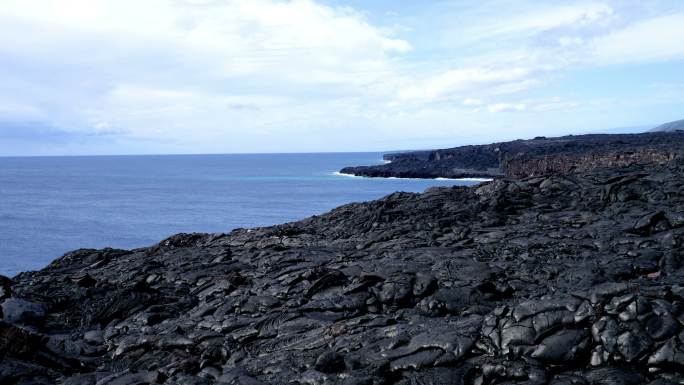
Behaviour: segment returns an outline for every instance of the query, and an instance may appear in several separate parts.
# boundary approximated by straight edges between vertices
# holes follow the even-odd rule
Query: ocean
[[[134,248],[152,245],[173,234],[181,232],[227,232],[233,229],[272,225],[296,220],[325,212],[342,204],[376,199],[396,191],[422,192],[430,186],[471,185],[479,182],[474,181],[364,178],[339,175],[334,172],[345,166],[378,164],[382,162],[382,153],[327,153],[323,154],[271,154],[57,157],[0,157],[0,274],[11,276],[23,271],[40,269],[65,252],[80,248]]]

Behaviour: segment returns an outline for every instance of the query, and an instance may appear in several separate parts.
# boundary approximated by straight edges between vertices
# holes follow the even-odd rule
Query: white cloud
[[[607,65],[620,65],[634,63],[658,62],[684,59],[684,12],[663,16],[653,12],[653,6],[647,11],[636,6],[628,12],[621,3],[587,2],[579,1],[556,5],[523,2],[505,3],[498,12],[466,13],[470,18],[463,24],[461,19],[453,23],[458,29],[451,29],[453,44],[446,43],[444,49],[467,49],[471,55],[462,60],[463,65],[442,70],[441,73],[415,79],[399,91],[397,99],[406,101],[439,102],[468,97],[490,99],[494,96],[513,96],[544,86],[547,75]],[[523,108],[513,100],[502,103],[496,103],[488,109],[493,112],[516,110],[545,111],[577,108],[574,102],[535,104]]]
[[[196,54],[201,58],[214,60],[204,64],[219,74],[230,76],[259,73],[267,69],[290,75],[302,80],[340,73],[347,74],[385,70],[386,55],[408,51],[412,48],[408,42],[386,36],[383,31],[370,25],[361,14],[346,8],[332,8],[319,5],[309,0],[282,1],[264,0],[206,2],[162,0],[147,0],[143,2],[128,0],[111,1],[105,0],[5,0],[0,10],[0,18],[28,23],[40,41],[55,41],[50,36],[40,35],[40,31],[50,27],[64,32],[85,33],[79,38],[87,41],[89,33],[109,44],[125,42],[129,46],[157,44],[170,51],[173,56],[192,61]],[[21,45],[22,39],[33,37],[4,34],[3,43]]]
[[[194,95],[190,92],[177,90],[162,89],[122,84],[115,87],[109,94],[109,95],[113,102],[120,103],[141,103],[154,102],[167,103],[171,101],[181,100],[180,101],[191,99]]]
[[[0,99],[0,119],[7,120],[32,120],[44,117],[43,116],[43,112],[38,108],[36,106],[24,104],[19,104],[11,102],[7,102],[3,103]]]
[[[523,103],[498,103],[492,104],[487,106],[488,111],[493,113],[502,112],[507,112],[524,111],[527,106]]]
[[[579,107],[581,103],[574,101],[563,101],[557,98],[547,101],[537,102],[530,106],[530,110],[540,112],[545,112],[557,110],[568,110],[573,109]]]
[[[256,132],[259,125],[278,125],[277,121],[294,121],[299,110],[321,108],[335,99],[377,92],[394,72],[392,57],[412,50],[409,42],[391,37],[385,30],[370,24],[363,15],[349,8],[326,7],[310,0],[235,0],[231,1],[121,0],[6,0],[0,8],[0,51],[19,62],[31,63],[30,70],[12,69],[24,75],[19,85],[0,85],[0,96],[14,94],[13,99],[38,99],[53,120],[72,131],[95,130],[103,122],[119,127],[125,126],[132,135],[152,138],[162,133],[183,140],[187,137],[187,126],[193,126],[199,137],[235,130],[238,123]],[[270,108],[271,119],[260,116],[259,109]],[[255,114],[249,123],[247,112]]]
[[[574,29],[586,27],[593,24],[600,23],[607,23],[614,15],[614,11],[612,7],[606,4],[600,3],[580,3],[571,5],[550,6],[548,5],[540,7],[536,4],[532,10],[521,15],[513,15],[503,23],[502,20],[496,20],[496,25],[501,27],[493,27],[483,35],[488,37],[500,35],[509,35],[521,33],[526,34],[537,34],[542,32],[566,27],[570,27]]]
[[[600,29],[609,27],[619,20],[614,7],[604,2],[588,2],[584,1],[560,2],[548,2],[544,3],[527,1],[517,1],[515,2],[499,2],[495,5],[488,4],[481,7],[458,8],[444,16],[448,24],[445,28],[445,36],[444,41],[447,46],[478,45],[499,45],[504,42],[510,45],[525,39],[537,39],[545,35],[568,34],[573,35],[584,31]]]
[[[592,60],[600,64],[612,64],[642,62],[661,61],[671,59],[684,59],[684,13],[678,13],[644,20],[637,22],[603,36],[598,37],[593,40],[590,47],[592,51]]]
[[[680,60],[684,59],[684,13],[666,12],[678,8],[613,1],[497,2],[497,7],[477,2],[456,2],[461,14],[435,11],[431,5],[410,8],[427,12],[417,16],[398,1],[391,9],[376,11],[328,6],[313,0],[3,0],[0,12],[0,118],[43,122],[71,134],[90,133],[120,134],[136,140],[164,140],[193,151],[254,151],[309,149],[334,149],[352,138],[368,138],[364,143],[381,143],[388,138],[447,137],[451,135],[482,135],[522,124],[531,129],[541,121],[530,117],[544,113],[556,116],[590,104],[581,91],[553,89],[573,72],[596,67]],[[477,111],[520,112],[513,114],[485,114]]]
[[[525,68],[506,68],[498,69],[476,68],[468,68],[466,69],[457,69],[448,71],[421,81],[417,85],[412,85],[400,91],[398,95],[400,99],[407,100],[414,100],[431,101],[443,98],[457,96],[463,93],[477,89],[480,90],[497,86],[518,83],[532,75],[532,70]]]
[[[477,106],[482,105],[482,101],[480,99],[474,98],[465,98],[464,100],[463,98],[462,104],[466,106]]]

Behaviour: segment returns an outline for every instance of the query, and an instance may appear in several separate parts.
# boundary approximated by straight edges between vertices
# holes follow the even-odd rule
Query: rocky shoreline
[[[323,215],[274,227],[236,230],[227,234],[178,234],[151,247],[132,250],[79,250],[66,254],[41,271],[23,273],[12,279],[0,276],[0,384],[124,385],[129,384],[370,384],[447,384],[660,385],[684,383],[684,166],[680,157],[663,164],[650,163],[600,167],[532,177],[502,178],[474,187],[431,188],[422,194],[396,193],[372,202],[345,205]]]
[[[639,134],[595,134],[552,138],[540,137],[528,140],[519,140],[482,145],[474,145],[427,151],[417,151],[385,154],[384,159],[391,162],[383,165],[346,167],[339,171],[344,174],[371,177],[424,178],[478,178],[529,177],[549,174],[591,170],[595,168],[644,164],[663,165],[683,156],[684,130],[670,132],[654,132]]]

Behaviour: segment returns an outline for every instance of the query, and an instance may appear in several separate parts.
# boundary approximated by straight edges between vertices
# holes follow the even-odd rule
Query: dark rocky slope
[[[516,177],[527,177],[553,173],[590,170],[598,167],[625,166],[636,164],[665,164],[684,154],[684,132],[660,132],[639,134],[597,134],[551,138],[541,137],[529,140],[520,140],[483,145],[464,146],[446,149],[388,154],[384,158],[392,163],[374,166],[345,167],[341,172],[347,174],[372,177],[447,178],[482,177],[498,178],[503,176]]]
[[[680,131],[684,131],[684,119],[676,121],[675,121],[663,124],[654,128],[650,131],[657,132],[670,132],[680,130]]]
[[[522,179],[502,179],[476,187],[433,188],[422,194],[396,193],[374,202],[345,205],[325,215],[275,227],[236,230],[228,234],[179,234],[149,248],[133,250],[79,250],[65,255],[41,271],[24,273],[11,280],[1,277],[0,384],[126,385],[131,384],[546,384],[659,385],[684,383],[684,165],[680,161],[662,167],[636,166]]]

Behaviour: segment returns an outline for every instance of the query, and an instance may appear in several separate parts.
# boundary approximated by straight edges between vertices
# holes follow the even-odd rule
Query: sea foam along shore
[[[332,175],[339,176],[355,178],[366,178],[389,179],[400,179],[419,180],[430,179],[442,181],[447,180],[461,181],[470,182],[488,182],[494,180],[490,178],[447,178],[443,177],[431,178],[410,178],[388,177],[374,177],[344,173],[337,171],[332,173]]]

